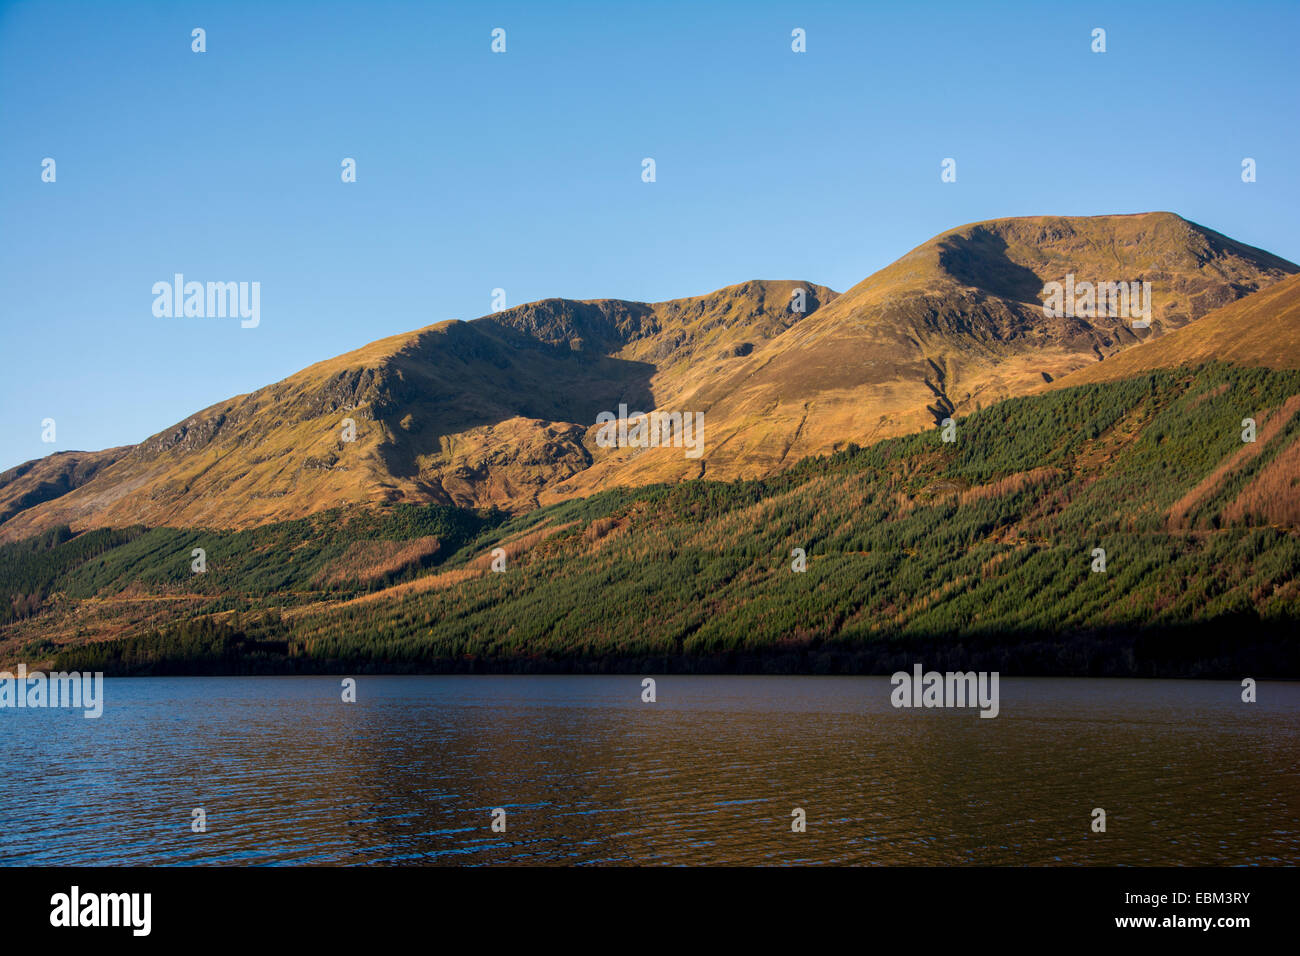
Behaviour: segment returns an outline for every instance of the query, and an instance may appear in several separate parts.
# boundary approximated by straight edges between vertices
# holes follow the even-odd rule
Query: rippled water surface
[[[1262,683],[1256,704],[1243,704],[1236,683],[1109,680],[1003,679],[999,717],[981,720],[974,710],[895,710],[887,678],[763,677],[660,677],[656,703],[642,703],[640,677],[362,677],[357,704],[341,703],[339,679],[317,677],[109,679],[103,718],[87,721],[79,711],[0,710],[0,862],[7,864],[291,863],[296,864],[792,864],[1300,864],[1300,684]],[[205,808],[209,832],[191,833],[191,810]],[[507,809],[507,832],[489,829],[494,807]],[[790,832],[794,807],[807,811],[807,832]],[[1107,811],[1107,833],[1089,827],[1096,806]]]

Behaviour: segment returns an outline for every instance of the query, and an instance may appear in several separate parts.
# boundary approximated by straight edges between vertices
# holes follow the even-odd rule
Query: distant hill
[[[121,447],[98,452],[58,452],[41,459],[33,460],[0,473],[0,527],[10,519],[44,502],[60,498],[91,480],[104,468],[119,460],[130,449]]]
[[[772,475],[803,458],[910,432],[1032,390],[1102,359],[1106,367],[1128,348],[1193,325],[1211,311],[1261,291],[1298,271],[1295,265],[1165,212],[1140,215],[1007,219],[969,225],[934,238],[841,295],[811,282],[755,281],[668,303],[547,299],[467,322],[446,322],[376,342],[304,370],[276,384],[218,403],[127,449],[53,456],[0,474],[0,540],[17,540],[64,524],[76,530],[137,525],[235,529],[301,518],[321,511],[402,503],[501,508],[514,513],[623,486]],[[1150,281],[1153,289],[1151,328],[1135,331],[1126,318],[1046,318],[1042,306],[1042,287],[1069,274],[1095,281]],[[620,407],[705,413],[705,454],[694,460],[677,448],[605,448],[596,443],[596,416]],[[343,419],[355,422],[355,442],[343,441]]]

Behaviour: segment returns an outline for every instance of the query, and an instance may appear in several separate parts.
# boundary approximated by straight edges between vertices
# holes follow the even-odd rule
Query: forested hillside
[[[938,428],[806,460],[766,480],[681,483],[611,491],[515,516],[437,506],[405,506],[344,515],[336,512],[240,532],[132,528],[72,534],[65,529],[0,548],[3,658],[129,673],[244,671],[716,669],[831,672],[888,671],[922,657],[928,666],[990,666],[1011,673],[1300,676],[1295,632],[1300,610],[1300,502],[1300,372],[1210,364],[1011,399],[957,420],[952,442]],[[205,549],[207,572],[192,571],[193,548]],[[1243,442],[1243,419],[1255,420],[1255,442]]]

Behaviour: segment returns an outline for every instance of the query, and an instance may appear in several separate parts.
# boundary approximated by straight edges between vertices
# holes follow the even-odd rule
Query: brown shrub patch
[[[1171,507],[1167,519],[1168,528],[1174,529],[1187,527],[1189,514],[1203,502],[1209,499],[1230,473],[1246,464],[1260,453],[1269,442],[1300,408],[1300,394],[1290,398],[1273,413],[1265,417],[1257,432],[1255,442],[1244,445],[1231,455]]]

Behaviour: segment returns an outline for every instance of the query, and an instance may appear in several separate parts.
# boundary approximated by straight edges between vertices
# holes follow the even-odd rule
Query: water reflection
[[[342,704],[338,680],[328,678],[110,679],[103,719],[85,721],[77,711],[0,712],[0,861],[6,864],[149,863],[620,864],[1271,864],[1300,862],[1300,685],[1262,684],[1257,705],[1244,705],[1232,683],[1025,679],[1001,681],[1001,716],[980,720],[974,710],[894,710],[887,678],[660,677],[656,704],[641,703],[639,677],[365,677],[355,705]],[[507,832],[493,834],[489,825],[493,807],[507,809]],[[1106,808],[1108,833],[1090,832],[1092,808]],[[189,831],[194,807],[207,810],[208,833]],[[807,811],[807,833],[791,833],[791,810]]]

